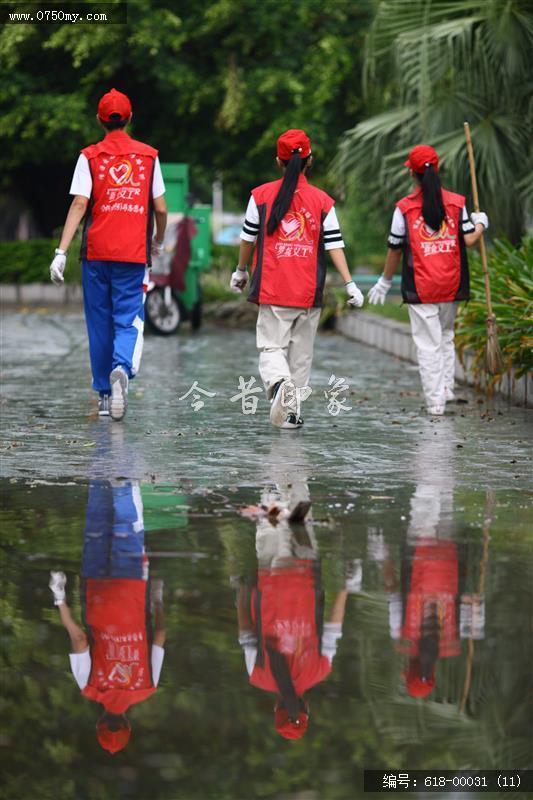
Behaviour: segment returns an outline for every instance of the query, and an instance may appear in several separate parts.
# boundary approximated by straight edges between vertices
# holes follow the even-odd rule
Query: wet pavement
[[[242,414],[238,376],[259,385],[253,332],[206,328],[198,337],[147,338],[141,373],[131,387],[129,412],[124,424],[98,418],[91,391],[83,317],[77,314],[6,314],[3,326],[2,422],[3,650],[6,656],[3,751],[9,754],[5,795],[10,800],[42,797],[154,800],[277,798],[342,800],[362,796],[362,769],[524,768],[532,764],[533,573],[531,491],[531,412],[496,402],[488,405],[471,392],[442,419],[430,420],[422,413],[417,372],[412,366],[330,334],[317,339],[311,398],[304,403],[305,428],[295,433],[271,429],[264,394],[259,392],[256,413]],[[92,658],[83,697],[69,666],[70,644],[48,586],[50,569],[67,573],[67,604]],[[111,757],[95,736],[103,686],[131,699],[129,744]],[[284,739],[276,732],[274,707],[281,699],[294,713],[299,740]],[[351,409],[337,414],[331,392],[340,376],[350,387],[336,398]],[[157,688],[154,679],[161,635],[165,650]],[[277,725],[293,736],[294,729],[278,707]],[[107,742],[124,735],[114,718]],[[181,400],[196,380],[200,388]]]

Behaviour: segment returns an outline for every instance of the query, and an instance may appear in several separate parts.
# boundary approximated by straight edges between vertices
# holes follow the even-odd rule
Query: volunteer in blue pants
[[[144,547],[143,509],[140,488],[136,481],[117,481],[95,480],[90,483],[86,518],[81,575],[81,599],[84,621],[83,627],[77,623],[67,602],[65,572],[52,570],[49,584],[62,623],[70,637],[70,668],[83,696],[101,706],[102,712],[97,722],[96,733],[100,745],[112,754],[124,749],[130,740],[131,724],[126,714],[131,707],[146,700],[156,692],[164,659],[165,630],[163,604],[163,581],[149,579],[149,563]]]
[[[165,191],[157,150],[130,137],[124,130],[133,117],[129,97],[113,89],[99,100],[97,119],[107,133],[103,140],[82,150],[75,169],[70,191],[74,197],[68,213],[59,246],[50,267],[51,280],[59,285],[63,282],[67,251],[81,220],[85,217],[81,254],[83,269],[83,292],[94,390],[99,393],[99,414],[121,420],[126,412],[129,380],[138,372],[142,354],[144,322],[144,299],[147,271],[151,264],[151,255],[161,253],[167,218]],[[152,240],[154,215],[156,226],[155,236]]]

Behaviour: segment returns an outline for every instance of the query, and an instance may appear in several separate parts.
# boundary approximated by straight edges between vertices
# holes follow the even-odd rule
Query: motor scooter
[[[145,303],[145,318],[148,328],[158,335],[167,336],[176,333],[183,319],[190,320],[192,329],[196,330],[201,326],[202,316],[202,307],[200,287],[197,287],[197,299],[192,308],[187,309],[179,296],[185,287],[185,273],[191,257],[190,243],[196,231],[193,217],[180,213],[170,213],[163,249],[161,255],[153,257]]]

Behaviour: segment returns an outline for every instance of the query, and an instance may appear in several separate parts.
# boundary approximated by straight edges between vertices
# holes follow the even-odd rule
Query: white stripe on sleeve
[[[406,233],[405,220],[404,216],[399,208],[395,208],[391,224],[391,228],[388,240],[388,246],[393,249],[398,249],[403,247]]]
[[[245,219],[241,233],[240,238],[244,241],[255,243],[259,230],[260,225],[259,214],[255,200],[253,196],[251,196],[246,210]]]
[[[339,223],[334,206],[333,206],[323,221],[323,234],[325,250],[331,250],[345,247]]]
[[[475,231],[475,226],[472,222],[467,211],[466,206],[464,206],[462,210],[461,219],[461,228],[463,234],[471,233]]]

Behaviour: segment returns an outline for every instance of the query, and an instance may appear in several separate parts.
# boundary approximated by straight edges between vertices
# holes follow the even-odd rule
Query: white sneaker
[[[270,416],[270,420],[273,425],[277,427],[282,427],[287,417],[287,407],[283,404],[285,399],[284,392],[285,388],[291,385],[291,381],[288,379],[284,379],[276,385],[271,401]]]
[[[448,388],[445,388],[444,395],[445,402],[453,402],[456,400],[456,396],[452,389]]]
[[[50,577],[49,586],[54,596],[54,603],[56,606],[65,602],[66,598],[65,587],[67,580],[65,573],[61,571],[50,571]]]
[[[123,367],[119,366],[110,373],[111,397],[109,407],[110,416],[114,420],[122,420],[127,410],[128,400],[128,387],[129,379]]]
[[[435,405],[433,406],[429,406],[427,409],[427,413],[431,416],[437,416],[444,415],[445,411],[445,405]]]

